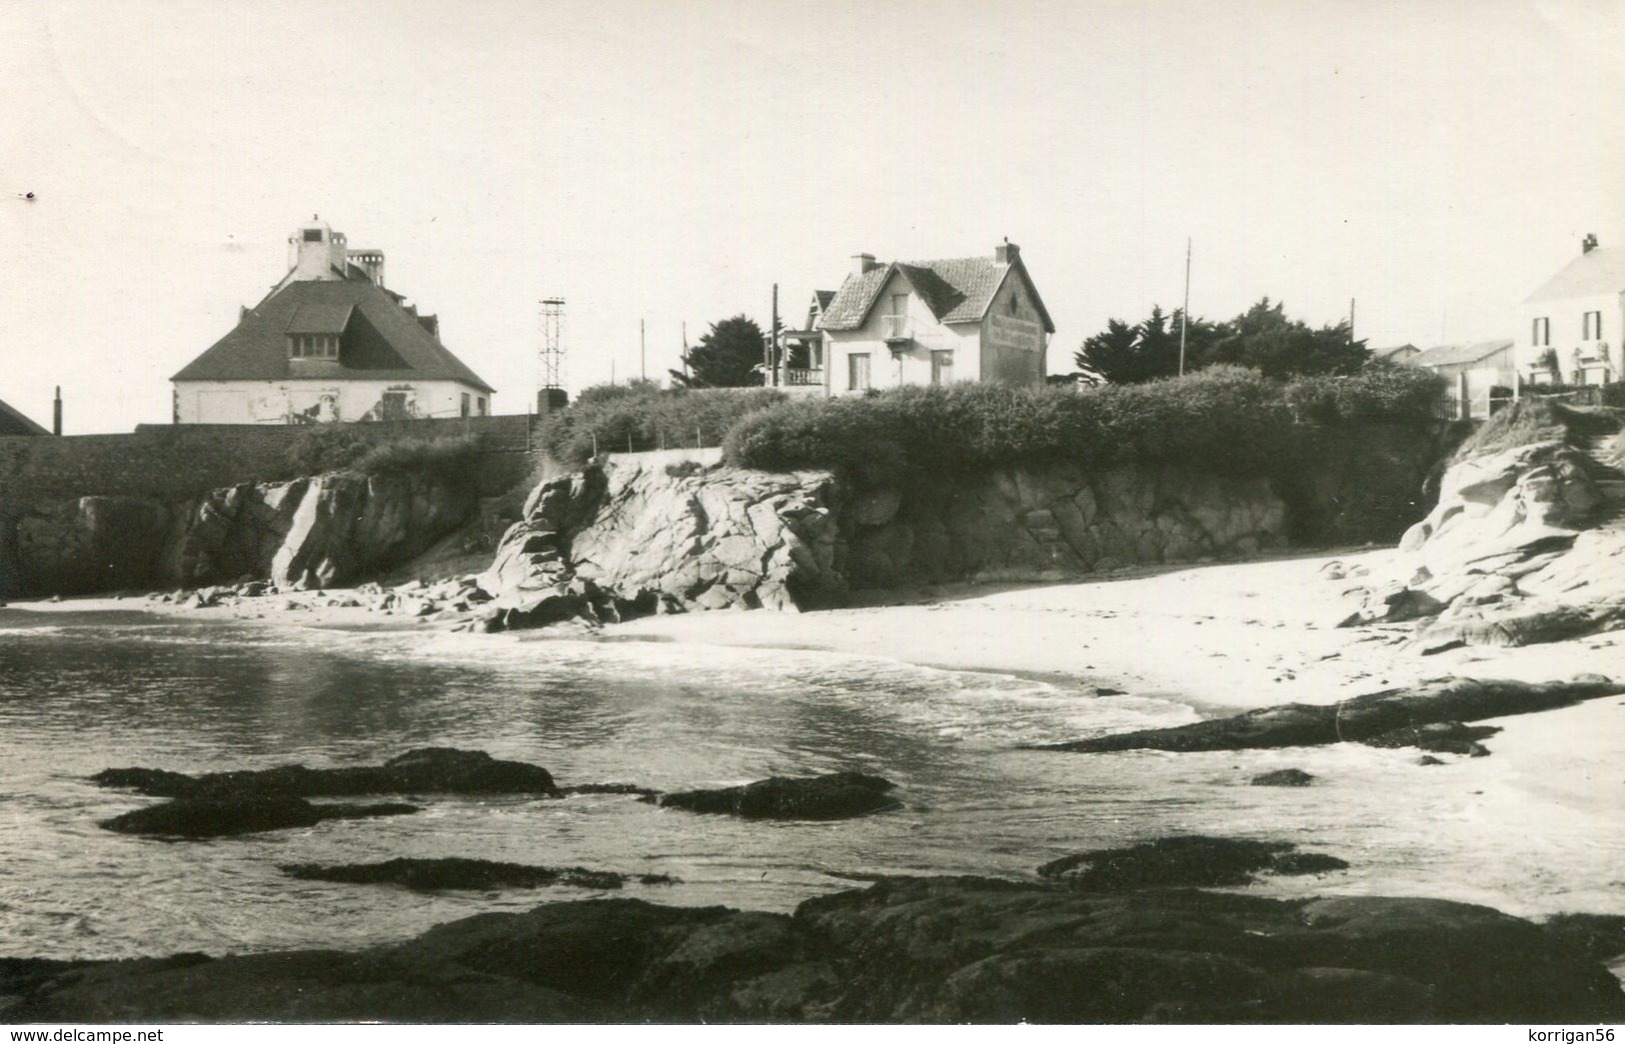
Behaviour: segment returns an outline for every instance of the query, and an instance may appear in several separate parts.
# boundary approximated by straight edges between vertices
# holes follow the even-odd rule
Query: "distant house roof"
[[[1514,341],[1509,338],[1462,345],[1444,345],[1426,349],[1409,360],[1409,365],[1427,367],[1476,363],[1513,347]]]
[[[1625,292],[1625,248],[1595,248],[1575,258],[1559,272],[1528,297],[1525,303],[1534,303],[1540,301]]]
[[[1408,343],[1402,345],[1374,350],[1372,354],[1374,358],[1396,361],[1416,355],[1421,350],[1412,344]]]
[[[50,431],[27,417],[3,401],[0,401],[0,435],[51,435]]]
[[[827,310],[831,302],[836,295],[836,291],[830,290],[815,290],[814,293],[818,309],[821,311]]]
[[[414,312],[402,306],[400,297],[363,277],[335,281],[287,281],[244,315],[236,327],[171,378],[176,381],[319,379],[454,380],[491,393],[493,389],[446,348]],[[300,360],[295,371],[286,340],[288,334],[349,332],[339,361]]]
[[[1042,318],[1046,332],[1054,333],[1054,325],[1018,253],[1008,264],[987,256],[914,262],[896,262],[859,274],[850,274],[825,308],[820,327],[826,330],[852,330],[862,327],[880,293],[893,274],[901,273],[920,295],[939,322],[946,324],[982,321],[1009,272],[1018,271]]]

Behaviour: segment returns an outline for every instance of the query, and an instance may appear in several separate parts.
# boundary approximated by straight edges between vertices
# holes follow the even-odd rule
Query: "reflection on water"
[[[1280,838],[1333,850],[1357,865],[1349,873],[1267,886],[1275,891],[1391,891],[1475,899],[1518,912],[1624,908],[1614,867],[1622,855],[1545,809],[1519,849],[1500,843],[1450,774],[1418,772],[1407,752],[1352,748],[1197,755],[1142,753],[1090,757],[1014,750],[1016,744],[1193,720],[1184,705],[1129,696],[1104,697],[1011,676],[937,670],[822,653],[409,632],[371,633],[165,621],[134,615],[0,613],[0,955],[94,956],[363,944],[402,937],[454,916],[588,894],[577,890],[433,895],[283,878],[276,864],[449,855],[675,875],[680,885],[629,887],[626,894],[685,904],[719,903],[783,911],[809,895],[850,886],[840,872],[1023,873],[1066,852],[1182,831]],[[546,765],[562,784],[620,781],[671,789],[848,769],[879,773],[901,784],[905,810],[844,823],[753,823],[658,809],[624,796],[432,798],[418,815],[175,845],[103,832],[93,823],[150,800],[91,787],[83,777],[111,765],[150,765],[193,772],[301,761],[313,765],[374,763],[416,746],[463,746]],[[1324,777],[1308,791],[1247,787],[1250,775],[1291,764]]]

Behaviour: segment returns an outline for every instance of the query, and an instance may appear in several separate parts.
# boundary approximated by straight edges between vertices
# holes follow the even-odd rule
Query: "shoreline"
[[[1557,642],[1517,647],[1468,646],[1425,656],[1411,643],[1412,623],[1336,627],[1348,608],[1341,594],[1358,579],[1328,579],[1323,572],[1329,563],[1376,573],[1397,553],[1391,548],[1363,548],[1136,569],[1075,581],[948,584],[923,588],[856,592],[851,606],[798,612],[723,610],[643,617],[589,632],[568,624],[540,630],[511,632],[514,641],[680,642],[687,645],[811,651],[879,658],[932,669],[1003,674],[1081,690],[1106,689],[1183,703],[1208,716],[1289,703],[1327,704],[1365,693],[1449,675],[1542,682],[1588,673],[1625,675],[1625,632],[1610,632]],[[381,614],[367,607],[332,604],[354,595],[349,588],[254,597],[205,609],[152,600],[143,594],[12,602],[0,610],[0,627],[11,611],[44,617],[60,613],[138,613],[164,619],[369,631],[449,630],[472,618],[466,613],[423,619]]]

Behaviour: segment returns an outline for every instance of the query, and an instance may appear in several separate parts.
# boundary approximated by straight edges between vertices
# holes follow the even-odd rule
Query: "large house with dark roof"
[[[1622,380],[1622,344],[1625,340],[1625,249],[1600,247],[1596,235],[1589,235],[1582,241],[1582,253],[1523,301],[1521,308],[1521,332],[1517,347],[1517,372],[1525,383],[1608,384]]]
[[[823,387],[828,395],[861,394],[868,389],[978,381],[1037,386],[1045,380],[1045,350],[1054,326],[1015,244],[1004,242],[990,256],[881,264],[870,254],[857,254],[855,267],[825,306],[817,325],[823,336]]]
[[[437,316],[418,314],[416,307],[384,286],[384,256],[381,251],[349,249],[344,236],[315,218],[289,237],[289,272],[257,306],[242,309],[238,325],[173,377],[175,423],[278,424],[488,415],[494,390],[442,344]]]

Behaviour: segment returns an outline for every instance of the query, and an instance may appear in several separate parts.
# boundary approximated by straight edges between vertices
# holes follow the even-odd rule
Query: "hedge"
[[[1443,383],[1426,370],[1380,367],[1350,377],[1314,377],[1279,383],[1250,370],[1217,365],[1185,377],[1132,385],[1015,387],[987,384],[905,388],[860,398],[799,400],[752,413],[733,425],[723,446],[729,464],[767,470],[840,468],[869,483],[890,480],[906,469],[929,472],[1064,460],[1095,470],[1130,461],[1165,461],[1235,473],[1262,473],[1295,456],[1305,430],[1372,420],[1423,421],[1431,420]]]
[[[622,452],[672,448],[720,445],[731,426],[745,414],[785,402],[785,394],[768,389],[684,389],[660,390],[651,385],[618,390],[584,389],[578,403],[551,415],[541,431],[541,442],[556,462],[567,467],[579,467],[598,452]]]

